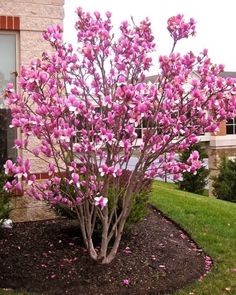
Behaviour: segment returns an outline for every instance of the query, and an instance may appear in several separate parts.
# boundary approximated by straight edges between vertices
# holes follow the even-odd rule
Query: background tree
[[[177,153],[181,152],[197,142],[197,136],[205,132],[213,132],[217,130],[219,121],[231,116],[235,110],[236,100],[232,94],[235,90],[235,79],[219,77],[224,67],[212,64],[206,50],[195,56],[192,52],[182,55],[173,52],[179,40],[195,34],[195,23],[193,19],[186,23],[181,14],[168,19],[168,29],[173,40],[173,47],[170,55],[160,55],[157,83],[145,83],[145,75],[153,64],[150,54],[155,48],[150,22],[147,18],[138,25],[122,22],[120,26],[120,35],[116,39],[112,31],[111,13],[107,12],[104,20],[98,11],[92,15],[77,8],[78,19],[76,23],[78,46],[76,50],[62,42],[62,30],[60,26],[49,27],[43,36],[55,50],[54,54],[43,53],[42,58],[32,62],[29,68],[22,67],[20,83],[22,95],[14,93],[13,85],[9,85],[7,92],[9,106],[13,115],[12,125],[19,128],[24,136],[23,140],[16,140],[17,148],[26,150],[44,161],[48,165],[49,179],[40,184],[36,182],[36,176],[30,173],[30,161],[19,158],[14,165],[10,160],[5,163],[5,172],[14,176],[14,180],[6,184],[5,189],[21,189],[21,179],[30,186],[26,193],[37,199],[42,199],[53,204],[62,203],[76,212],[84,242],[92,259],[104,264],[112,261],[117,253],[125,224],[137,196],[144,186],[146,179],[161,177],[170,172],[176,181],[183,171],[194,172],[201,166],[197,152],[192,153],[186,163],[179,162]],[[138,144],[136,129],[145,118],[146,126],[139,150],[139,159],[124,185],[120,185],[120,178],[125,172]],[[94,229],[98,221],[101,225],[101,245],[95,248],[93,238]],[[38,146],[32,149],[29,144],[30,137],[36,137],[39,142]],[[197,71],[201,79],[192,79],[192,71]]]
[[[182,175],[182,179],[178,183],[181,190],[184,190],[198,194],[202,194],[203,193],[208,181],[209,170],[204,166],[206,165],[202,165],[202,167],[198,169],[195,173],[183,172]],[[202,144],[199,143],[192,146],[187,150],[182,152],[180,156],[180,161],[185,162],[186,162],[189,157],[194,150],[198,151],[199,155],[199,159],[202,160],[208,157],[207,153],[205,149],[202,145]]]
[[[236,202],[236,161],[229,160],[225,155],[221,159],[219,167],[219,173],[217,176],[213,177],[213,194],[219,199],[225,200],[227,201]]]

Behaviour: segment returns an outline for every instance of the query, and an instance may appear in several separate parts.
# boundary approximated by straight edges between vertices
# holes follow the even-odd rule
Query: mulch
[[[99,265],[90,259],[86,250],[83,246],[77,222],[72,220],[58,220],[16,223],[12,229],[3,229],[0,233],[0,288],[11,289],[19,291],[43,294],[74,294],[78,295],[133,294],[168,294],[177,289],[181,288],[187,284],[203,277],[209,269],[210,260],[182,229],[168,219],[160,212],[154,208],[149,208],[149,213],[143,221],[132,226],[123,237],[118,254],[110,265]],[[123,284],[125,279],[128,284]]]

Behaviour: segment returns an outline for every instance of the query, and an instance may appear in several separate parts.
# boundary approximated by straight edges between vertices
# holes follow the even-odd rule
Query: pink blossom
[[[172,37],[175,41],[179,40],[183,38],[187,38],[191,35],[194,35],[195,33],[195,20],[191,18],[189,22],[188,23],[184,21],[183,17],[184,16],[179,14],[176,16],[172,16],[174,17],[169,18],[168,23],[168,27],[167,27]]]
[[[95,17],[98,19],[100,18],[100,13],[96,11],[97,12],[94,12]]]
[[[56,166],[52,163],[49,163],[49,168],[48,166],[49,171],[49,175],[53,175],[54,174],[56,170]]]
[[[23,140],[17,139],[15,141],[15,147],[18,149],[22,149],[26,147],[28,143],[28,140],[27,139]]]
[[[115,167],[111,166],[110,167],[105,164],[102,164],[98,170],[99,171],[101,176],[108,175],[114,175],[112,176],[116,177],[117,168],[116,170]],[[120,173],[120,169],[118,173],[119,175]]]
[[[102,209],[107,206],[108,200],[109,199],[102,197],[104,196],[99,196],[101,197],[96,197],[94,198],[95,202],[95,206],[98,206],[102,208],[100,209]]]
[[[16,169],[15,168],[15,164],[12,164],[14,163],[10,160],[7,160],[5,164],[4,165],[5,170],[5,174],[9,175],[15,173]]]
[[[36,176],[34,175],[30,175],[28,178],[27,184],[30,186],[34,184],[36,180]]]
[[[4,165],[5,173],[13,177],[5,186],[6,190],[22,189],[21,181],[28,183],[25,187],[29,195],[38,200],[45,200],[53,205],[58,203],[77,213],[79,219],[85,225],[85,233],[91,231],[91,225],[96,220],[109,228],[108,236],[112,244],[112,235],[117,233],[110,224],[117,218],[117,229],[122,230],[120,223],[131,207],[133,194],[145,178],[170,177],[175,180],[179,179],[182,173],[188,171],[195,174],[202,164],[196,151],[192,153],[186,163],[182,163],[179,158],[179,153],[189,148],[198,141],[198,136],[206,132],[216,132],[219,127],[219,122],[236,116],[236,79],[230,77],[226,78],[219,76],[225,67],[213,63],[204,48],[198,55],[191,52],[185,54],[175,53],[175,45],[182,39],[195,34],[195,20],[185,21],[182,15],[173,16],[168,21],[168,29],[173,40],[172,53],[159,56],[159,66],[154,83],[145,80],[152,65],[152,52],[156,49],[150,22],[148,18],[134,25],[125,21],[120,24],[118,37],[113,36],[111,17],[111,13],[106,13],[104,17],[98,12],[91,14],[78,7],[76,27],[78,44],[75,48],[70,44],[65,44],[62,38],[62,27],[57,25],[50,26],[44,34],[44,38],[53,49],[50,53],[44,52],[41,58],[32,61],[29,66],[22,67],[19,82],[20,92],[16,93],[11,83],[5,93],[8,106],[12,114],[11,127],[18,127],[23,139],[16,139],[15,146],[24,156],[30,154],[46,163],[48,170],[48,180],[38,182],[30,167],[30,157],[26,160],[19,157],[15,163],[9,160]],[[120,189],[122,175],[128,167],[137,149],[140,155],[125,186]],[[37,141],[36,148],[27,142],[32,139]],[[112,206],[107,206],[110,196],[112,190]],[[98,248],[91,256],[100,255]],[[193,78],[193,73],[197,73],[198,78]],[[121,209],[116,208],[122,202]]]
[[[70,184],[74,184],[78,189],[80,187],[79,176],[77,173],[72,173],[71,176],[71,180],[69,182]]]
[[[10,183],[12,182],[7,181],[9,182],[6,182],[4,186],[4,190],[9,191],[11,191],[13,187],[14,186]]]
[[[80,204],[82,200],[82,198],[78,197],[76,199],[76,204]]]

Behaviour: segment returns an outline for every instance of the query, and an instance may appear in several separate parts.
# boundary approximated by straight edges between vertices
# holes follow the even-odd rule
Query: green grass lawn
[[[151,203],[182,226],[192,237],[205,252],[213,258],[214,265],[211,271],[203,281],[194,283],[186,288],[174,293],[176,295],[190,294],[199,295],[217,295],[236,294],[236,272],[231,270],[236,268],[236,204],[190,193],[178,190],[175,185],[156,181],[154,187],[151,199]]]

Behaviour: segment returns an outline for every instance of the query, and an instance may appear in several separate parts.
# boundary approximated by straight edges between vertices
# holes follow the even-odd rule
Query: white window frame
[[[15,78],[15,88],[17,92],[19,92],[19,88],[18,83],[20,67],[20,35],[19,31],[5,30],[0,30],[0,35],[15,35],[15,69],[16,73]],[[17,136],[14,138],[21,138],[21,135],[19,130],[16,130],[15,136]],[[15,157],[16,156],[18,155],[18,151],[17,149]],[[13,152],[12,157],[14,154]],[[2,95],[1,92],[0,95]],[[8,154],[11,155],[11,154],[12,153]]]
[[[19,70],[20,68],[20,39],[19,32],[17,31],[0,30],[0,35],[15,35],[16,37],[16,46],[15,50],[16,50],[15,54],[16,66],[16,71],[18,74],[18,76],[14,77],[16,78],[15,82],[16,80],[16,91],[18,91],[19,90],[18,85]]]

